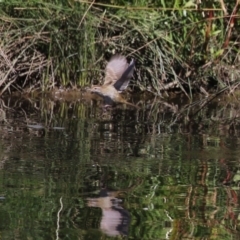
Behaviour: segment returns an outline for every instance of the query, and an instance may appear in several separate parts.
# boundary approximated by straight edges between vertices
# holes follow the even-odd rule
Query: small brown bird
[[[112,105],[117,103],[121,103],[137,107],[137,106],[128,102],[121,96],[120,92],[124,90],[128,87],[130,80],[130,79],[133,75],[135,64],[135,62],[133,58],[130,63],[131,64],[128,64],[126,58],[120,55],[116,55],[111,58],[106,67],[105,72],[105,77],[104,82],[102,86],[94,86],[89,90],[93,93],[95,93],[103,97],[104,103],[106,105]]]

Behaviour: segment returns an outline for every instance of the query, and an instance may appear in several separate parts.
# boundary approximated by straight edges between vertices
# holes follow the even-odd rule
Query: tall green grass
[[[104,67],[106,60],[116,53],[123,53],[129,58],[133,57],[137,60],[135,80],[132,85],[137,89],[147,90],[157,95],[178,88],[191,98],[192,90],[207,92],[214,86],[225,87],[237,86],[239,77],[239,40],[236,25],[238,4],[234,1],[216,1],[209,1],[198,4],[194,1],[182,2],[174,0],[148,3],[148,1],[69,1],[38,1],[20,2],[11,0],[0,2],[0,8],[1,17],[0,26],[1,47],[0,52],[0,87],[3,92],[7,91],[39,88],[44,90],[62,86],[67,87],[82,87],[95,82],[101,82],[102,72],[98,70]]]
[[[1,81],[0,86],[3,92],[8,89],[9,90],[13,88],[21,91],[25,88],[36,88],[47,89],[56,86],[85,85],[87,71],[95,57],[95,48],[94,44],[95,38],[95,28],[93,28],[93,19],[94,15],[89,13],[81,20],[88,6],[85,4],[77,4],[72,7],[71,5],[51,2],[37,1],[33,1],[26,3],[18,3],[14,1],[1,2],[1,21],[0,23],[1,31],[0,35],[1,39],[1,44],[0,54],[1,60],[0,67]]]

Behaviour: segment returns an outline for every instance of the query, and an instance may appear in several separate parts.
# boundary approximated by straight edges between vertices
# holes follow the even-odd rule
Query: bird
[[[90,88],[91,93],[95,93],[99,95],[103,98],[105,106],[110,106],[119,103],[125,104],[138,108],[137,106],[133,104],[128,102],[122,97],[120,93],[125,90],[128,86],[131,78],[133,75],[135,65],[135,61],[133,58],[130,63],[131,64],[128,64],[126,59],[124,56],[120,55],[114,55],[110,60],[107,65],[105,71],[105,77],[104,82],[102,86],[97,85],[93,85],[91,89]]]

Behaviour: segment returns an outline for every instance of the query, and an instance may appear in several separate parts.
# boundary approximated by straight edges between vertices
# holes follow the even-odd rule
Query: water
[[[0,127],[0,221],[1,239],[106,239],[110,238],[153,239],[239,239],[239,182],[240,178],[239,161],[239,130],[237,122],[234,126],[227,123],[198,120],[190,124],[178,119],[173,125],[174,113],[170,111],[159,111],[156,118],[150,117],[150,110],[138,111],[131,109],[119,109],[105,112],[98,106],[92,106],[88,103],[62,103],[40,100],[29,101],[29,99],[11,99],[5,102],[11,109],[2,108],[1,116],[3,120]],[[215,113],[215,109],[208,108],[207,114]]]

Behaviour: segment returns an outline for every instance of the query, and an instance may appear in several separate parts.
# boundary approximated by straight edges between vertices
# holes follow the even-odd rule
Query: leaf
[[[185,8],[192,7],[196,8],[196,5],[193,0],[188,2],[183,6]]]

